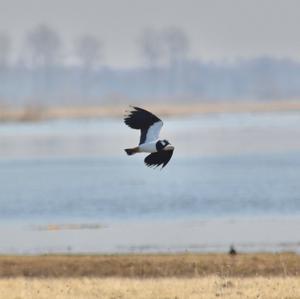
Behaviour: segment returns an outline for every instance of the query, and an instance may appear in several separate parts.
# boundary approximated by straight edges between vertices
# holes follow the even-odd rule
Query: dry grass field
[[[230,256],[226,254],[191,254],[123,255],[88,255],[16,256],[0,256],[0,299],[128,299],[151,299],[212,298],[257,298],[300,299],[300,256],[292,253],[284,253],[280,254],[239,254],[235,256]]]
[[[269,276],[300,276],[300,255],[291,253],[271,254],[239,254],[235,256],[231,256],[227,254],[141,254],[113,255],[56,255],[34,256],[0,256],[0,278],[22,277],[39,278],[58,278],[97,277],[101,278],[112,277],[141,278],[160,278],[169,277],[188,278],[212,276],[212,275],[238,277]]]
[[[264,277],[238,278],[213,276],[198,278],[168,278],[152,279],[108,278],[72,278],[50,279],[23,278],[9,279],[0,279],[0,298],[5,299],[112,299],[182,299],[187,298],[192,299],[201,298],[205,299],[216,298],[226,298],[230,299],[241,298],[252,298],[293,299],[300,298],[300,277]]]

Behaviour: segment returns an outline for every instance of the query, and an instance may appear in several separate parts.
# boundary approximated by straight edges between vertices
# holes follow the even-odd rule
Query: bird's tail
[[[138,147],[134,147],[136,148],[129,148],[125,149],[125,151],[127,154],[128,155],[132,155],[138,152]]]

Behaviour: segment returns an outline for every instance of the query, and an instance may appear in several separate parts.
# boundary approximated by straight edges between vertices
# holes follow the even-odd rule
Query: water
[[[1,195],[0,200],[0,219],[5,220],[41,220],[45,219],[52,220],[78,219],[85,220],[98,220],[132,218],[147,218],[198,217],[202,218],[215,217],[261,215],[273,215],[300,214],[300,186],[299,182],[300,174],[300,154],[283,155],[279,153],[267,156],[260,156],[254,155],[199,158],[191,158],[175,157],[170,166],[162,171],[156,171],[143,167],[141,159],[108,158],[17,160],[0,162]]]
[[[110,119],[87,121],[57,121],[38,124],[8,124],[0,126],[0,180],[1,184],[0,205],[0,216],[2,227],[21,223],[21,235],[27,229],[27,245],[16,243],[19,236],[5,236],[9,245],[0,247],[1,252],[13,252],[23,248],[29,252],[35,251],[41,239],[28,234],[28,227],[33,224],[37,225],[51,223],[100,223],[111,228],[118,223],[119,227],[108,236],[114,239],[113,245],[104,248],[110,252],[123,248],[155,246],[161,250],[173,244],[173,248],[195,248],[195,244],[187,240],[177,243],[180,233],[193,236],[194,225],[186,224],[195,221],[216,221],[246,219],[253,219],[251,226],[258,219],[300,219],[300,113],[273,114],[252,114],[197,116],[179,119],[171,118],[165,122],[163,133],[176,147],[174,157],[163,171],[146,168],[143,164],[143,155],[127,157],[122,149],[134,145],[138,139],[138,132],[128,129],[119,119]],[[170,236],[170,226],[165,226],[166,221],[177,225],[178,235],[174,236],[174,242],[153,244],[156,234],[162,233],[164,227],[166,236]],[[47,251],[52,243],[58,244],[55,251],[65,251],[73,241],[69,234],[54,242],[49,235],[48,242],[40,251]],[[273,226],[268,224],[268,232],[261,239],[277,234],[276,242],[298,242],[294,234],[286,239],[288,228],[283,232],[269,230]],[[125,230],[124,224],[134,223],[130,231],[142,237],[130,241],[127,234],[126,242],[119,241]],[[77,244],[77,251],[101,251],[100,245],[88,246],[94,236],[85,244]],[[148,228],[155,224],[157,229],[145,239],[144,234],[139,228],[147,223],[153,223]],[[234,241],[242,240],[244,232],[235,235]],[[221,222],[217,229],[222,231],[225,224]],[[217,248],[216,241],[210,239],[213,248]],[[253,243],[259,234],[255,233]]]

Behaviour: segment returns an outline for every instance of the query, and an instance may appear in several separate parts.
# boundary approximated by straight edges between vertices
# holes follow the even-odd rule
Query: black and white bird
[[[141,130],[140,134],[140,138],[139,145],[133,148],[129,148],[125,149],[126,153],[130,155],[141,152],[150,153],[144,160],[145,164],[150,167],[157,167],[162,165],[162,168],[165,167],[170,160],[173,154],[174,148],[167,140],[159,140],[159,134],[163,124],[162,120],[153,114],[141,108],[137,107],[132,107],[125,116],[124,121],[130,128],[137,129]]]

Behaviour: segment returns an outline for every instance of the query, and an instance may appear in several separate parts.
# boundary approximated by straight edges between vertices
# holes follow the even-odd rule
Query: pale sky
[[[106,64],[116,66],[129,67],[141,64],[142,58],[137,46],[137,40],[142,30],[148,28],[162,29],[175,26],[185,31],[190,40],[190,46],[189,57],[208,61],[229,61],[236,58],[245,58],[263,55],[291,58],[300,61],[300,1],[296,0],[151,0],[25,0],[0,0],[0,32],[6,32],[10,34],[14,42],[15,53],[21,50],[25,34],[35,26],[42,23],[47,24],[59,32],[68,50],[77,36],[84,33],[90,33],[100,38],[104,44],[104,57]]]

